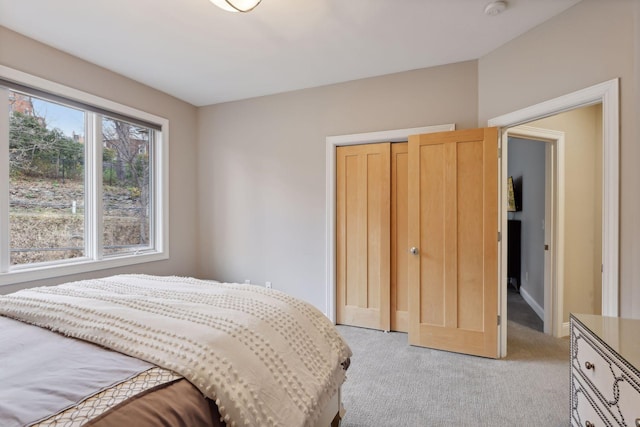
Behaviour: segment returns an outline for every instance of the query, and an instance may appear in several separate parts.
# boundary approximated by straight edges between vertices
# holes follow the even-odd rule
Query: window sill
[[[75,262],[55,265],[47,264],[49,265],[37,266],[15,270],[5,273],[0,273],[0,286],[11,285],[32,281],[75,274],[85,273],[95,271],[157,261],[169,259],[168,253],[164,252],[152,252],[154,253],[136,254],[114,257],[101,260],[94,260],[88,259]]]

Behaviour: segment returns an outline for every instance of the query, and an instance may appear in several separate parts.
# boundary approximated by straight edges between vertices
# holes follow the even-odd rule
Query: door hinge
[[[501,240],[501,232],[498,232],[498,242],[502,241]]]
[[[498,148],[498,158],[501,158],[501,154],[502,150],[501,148]]]
[[[497,315],[497,325],[500,326],[501,324],[501,316],[499,315]]]

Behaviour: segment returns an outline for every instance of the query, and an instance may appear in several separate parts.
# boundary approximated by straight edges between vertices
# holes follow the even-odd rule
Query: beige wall
[[[602,135],[601,131],[602,115],[602,106],[598,105],[578,109],[530,123],[529,126],[565,132],[565,156],[564,167],[565,220],[563,225],[564,235],[564,276],[557,279],[563,282],[564,296],[563,322],[569,322],[569,313],[601,314],[602,285],[600,267],[602,260],[602,184]]]
[[[633,204],[634,208],[629,208],[630,212],[625,215],[625,227],[624,232],[629,233],[629,237],[624,238],[623,242],[627,243],[631,240],[635,240],[635,244],[622,246],[621,250],[630,251],[624,255],[625,261],[625,271],[624,278],[627,282],[623,296],[629,300],[622,303],[625,308],[624,314],[631,317],[640,318],[640,261],[640,245],[638,241],[640,237],[640,205],[638,193],[637,186],[640,173],[636,165],[636,173],[627,173],[628,169],[635,167],[631,164],[640,157],[640,122],[638,118],[640,114],[640,1],[636,1],[634,17],[634,34],[633,39],[635,43],[633,55],[634,61],[633,72],[635,76],[635,108],[631,112],[631,121],[635,123],[635,140],[631,140],[628,144],[635,144],[635,148],[625,148],[622,155],[637,156],[633,159],[624,160],[625,168],[625,179],[636,179],[636,181],[622,183],[624,197],[632,197],[635,202],[631,201],[623,202],[623,207]]]
[[[273,282],[273,286],[309,301],[322,310],[325,310],[325,260],[326,256],[325,233],[325,140],[326,136],[395,129],[455,122],[461,128],[474,128],[477,121],[477,72],[476,61],[384,76],[203,108],[198,111],[199,137],[200,227],[201,234],[200,271],[203,276],[229,281],[251,280],[255,283]]]
[[[602,233],[603,207],[601,198],[596,197],[593,207],[594,211],[594,264],[592,265],[594,281],[594,286],[598,288],[594,290],[593,310],[594,314],[602,314],[602,251],[603,237]],[[602,154],[603,134],[602,105],[597,104],[595,114],[595,149],[594,182],[592,192],[595,195],[601,195],[603,190],[603,161]],[[572,309],[565,304],[565,313]]]
[[[635,123],[640,110],[640,75],[637,40],[640,2],[636,0],[584,0],[571,9],[479,59],[478,63],[471,62],[409,72],[214,106],[199,109],[199,166],[201,230],[200,273],[204,276],[236,281],[250,279],[254,282],[273,281],[275,287],[307,299],[320,308],[325,307],[325,182],[324,141],[325,136],[454,122],[460,129],[486,125],[488,119],[614,78],[621,78],[621,124],[620,307],[622,316],[640,318],[640,263],[635,262],[640,256],[640,199],[634,183],[640,182],[640,170],[635,164],[640,157],[639,128]],[[470,118],[477,105],[477,121]]]
[[[640,318],[640,200],[636,187],[640,179],[640,143],[640,6],[639,0],[584,0],[572,8],[476,61],[362,80],[198,109],[123,77],[1,28],[0,60],[2,64],[169,118],[170,122],[171,260],[121,270],[171,274],[190,274],[229,280],[273,281],[275,287],[307,299],[322,309],[325,305],[325,136],[455,122],[459,128],[483,127],[490,118],[617,77],[621,79],[621,230],[620,242],[621,315]]]
[[[637,190],[637,184],[640,180],[640,169],[637,165],[640,153],[638,118],[640,114],[640,67],[639,29],[640,21],[640,0],[615,0],[611,1],[583,0],[579,4],[487,55],[479,60],[479,123],[484,126],[488,119],[614,78],[620,78],[621,107],[620,176],[621,181],[620,208],[620,312],[622,316],[640,318],[640,228],[637,221],[640,216],[640,194]]]
[[[98,271],[90,273],[0,287],[0,293],[12,292],[20,288],[42,284],[52,284],[66,281],[126,272],[161,274],[193,275],[197,274],[196,265],[197,235],[194,225],[197,221],[196,201],[197,187],[195,166],[196,162],[196,108],[172,97],[97,66],[0,27],[0,64],[130,106],[168,119],[170,124],[169,174],[170,200],[170,260],[116,269]]]

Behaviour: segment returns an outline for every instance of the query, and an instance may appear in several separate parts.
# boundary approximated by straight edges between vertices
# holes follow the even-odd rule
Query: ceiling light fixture
[[[249,12],[259,5],[262,0],[209,0],[214,4],[222,9],[226,11],[233,12],[243,12],[241,13]]]
[[[484,13],[489,16],[495,16],[501,13],[507,8],[507,4],[506,1],[494,1],[488,4],[487,4],[484,10]]]

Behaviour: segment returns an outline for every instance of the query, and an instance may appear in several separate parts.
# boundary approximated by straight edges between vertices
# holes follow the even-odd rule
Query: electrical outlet
[[[269,289],[272,289],[272,282],[268,281],[266,282],[265,283],[265,287]]]
[[[245,279],[244,282],[246,284],[251,284],[251,280],[249,279]]]

